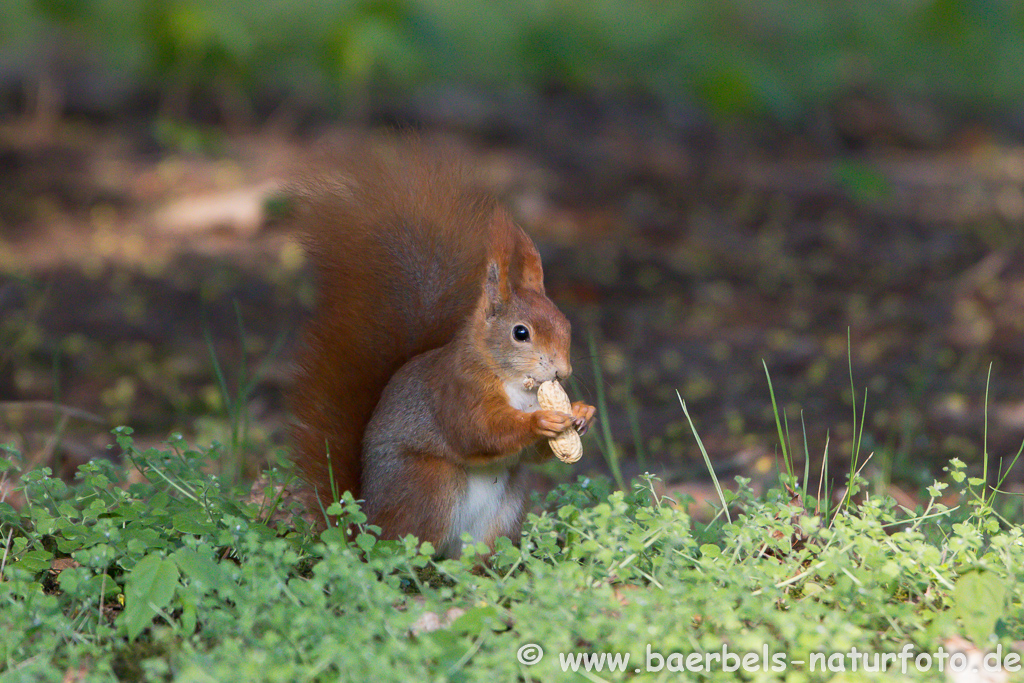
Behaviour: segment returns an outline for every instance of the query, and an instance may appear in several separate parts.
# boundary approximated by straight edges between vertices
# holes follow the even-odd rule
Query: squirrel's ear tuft
[[[496,315],[504,306],[509,297],[507,278],[500,265],[496,261],[492,260],[487,263],[484,291],[487,303],[487,312],[488,316]]]
[[[527,234],[521,228],[516,228],[516,240],[514,264],[515,270],[512,277],[516,284],[516,287],[544,294],[543,271],[540,256],[534,244]]]
[[[531,290],[541,294],[545,293],[543,278],[543,272],[539,256],[534,249],[522,255],[521,263],[521,286],[525,289]]]

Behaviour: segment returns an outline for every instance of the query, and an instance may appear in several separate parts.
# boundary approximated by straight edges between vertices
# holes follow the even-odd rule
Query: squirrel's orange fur
[[[574,403],[572,415],[537,409],[535,392],[523,388],[527,377],[539,382],[569,375],[569,323],[545,294],[540,258],[531,240],[489,196],[470,187],[458,165],[419,141],[391,141],[362,144],[326,157],[319,170],[297,185],[297,226],[318,276],[316,309],[305,330],[291,397],[297,465],[324,507],[345,489],[362,499],[369,523],[380,526],[385,539],[413,533],[447,556],[460,553],[462,532],[491,545],[498,535],[518,536],[525,497],[525,477],[519,466],[520,450],[540,440],[538,452],[550,454],[542,437],[555,435],[573,423],[585,431],[595,409]]]

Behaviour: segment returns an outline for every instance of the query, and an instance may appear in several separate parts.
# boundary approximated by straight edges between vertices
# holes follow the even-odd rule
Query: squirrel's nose
[[[568,378],[572,373],[571,365],[568,360],[563,360],[559,361],[556,361],[556,378],[562,380]]]

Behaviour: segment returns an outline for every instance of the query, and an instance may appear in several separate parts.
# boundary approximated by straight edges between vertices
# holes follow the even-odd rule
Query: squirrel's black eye
[[[530,330],[524,325],[518,324],[513,327],[512,336],[515,341],[522,342],[527,342],[530,338]]]

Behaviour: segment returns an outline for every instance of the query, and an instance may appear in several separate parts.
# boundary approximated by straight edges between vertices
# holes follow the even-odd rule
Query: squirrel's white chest
[[[462,536],[467,533],[472,537],[474,542],[492,542],[496,536],[504,535],[517,524],[523,503],[522,499],[512,491],[512,469],[506,464],[472,468],[468,469],[466,484],[452,510],[451,524],[444,548],[440,550],[446,557],[456,557],[461,554],[463,545]]]
[[[511,454],[508,459],[486,466],[468,468],[465,487],[460,493],[452,508],[451,524],[443,548],[438,549],[445,557],[456,557],[461,554],[463,546],[462,536],[468,533],[475,542],[492,543],[497,536],[505,535],[517,527],[524,502],[522,496],[513,489],[513,466],[518,459],[518,454]],[[539,408],[536,391],[525,390],[520,381],[504,385],[510,405],[518,410],[531,413]]]
[[[526,412],[532,412],[538,410],[539,406],[536,389],[532,390],[528,390],[523,387],[521,382],[509,382],[504,385],[505,391],[508,397],[510,406],[518,410]]]

